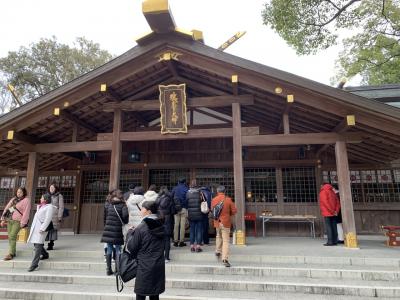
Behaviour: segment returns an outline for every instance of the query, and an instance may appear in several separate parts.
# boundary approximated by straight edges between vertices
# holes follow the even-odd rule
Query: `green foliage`
[[[99,44],[95,43],[84,38],[77,38],[73,47],[58,42],[56,38],[52,37],[51,39],[42,39],[37,43],[31,44],[29,48],[22,47],[17,51],[8,52],[8,56],[0,59],[0,73],[3,89],[6,82],[12,84],[15,88],[18,96],[24,103],[42,95],[88,72],[105,63],[111,59],[112,55],[105,50],[101,50]]]
[[[272,28],[294,48],[298,54],[302,55],[315,53],[338,43],[339,39],[338,31],[345,29],[352,35],[343,40],[344,49],[341,53],[337,62],[338,72],[335,80],[343,76],[350,77],[361,74],[364,84],[400,83],[400,77],[400,0],[271,0],[262,12],[264,23]]]

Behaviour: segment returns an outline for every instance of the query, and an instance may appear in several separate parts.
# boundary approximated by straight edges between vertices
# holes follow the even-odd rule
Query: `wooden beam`
[[[243,232],[245,235],[245,223],[244,221],[245,207],[243,170],[242,153],[242,139],[241,118],[240,103],[232,103],[232,114],[233,122],[232,120],[233,140],[233,155],[234,189],[234,198],[236,206],[238,211],[235,217],[236,222],[236,229],[244,231]]]
[[[83,128],[93,134],[96,134],[99,130],[93,126],[88,124],[72,114],[67,111],[63,110],[60,115],[64,120],[68,121],[74,126],[75,124],[81,126],[79,127]]]
[[[358,133],[348,133],[342,134],[327,132],[329,133],[312,133],[290,134],[261,135],[247,136],[242,136],[243,146],[261,146],[284,145],[293,145],[316,144],[333,144],[339,141],[344,141],[352,143],[358,143],[362,141],[362,136]]]
[[[76,124],[73,124],[72,131],[72,136],[71,140],[72,138],[71,142],[77,142],[77,138],[79,130],[79,128],[78,124],[74,123]]]
[[[239,103],[242,105],[254,105],[254,97],[251,95],[241,95],[237,96],[229,95],[221,95],[223,96],[201,97],[187,98],[187,108],[208,107],[208,108],[217,107],[229,106],[233,103]],[[133,101],[123,101],[119,103],[107,103],[103,105],[103,111],[111,112],[115,109],[120,109],[124,111],[138,111],[159,110],[160,106],[159,100],[137,100]]]
[[[110,191],[119,187],[119,181],[121,165],[121,155],[122,145],[120,137],[122,128],[122,111],[117,108],[114,112],[114,118],[112,138],[112,147],[111,151],[110,172],[109,189]]]
[[[289,116],[286,112],[284,115],[283,113],[282,123],[283,121],[284,134],[290,134],[289,120]]]
[[[332,132],[342,133],[347,131],[349,128],[349,126],[347,124],[347,119],[345,118],[343,118],[341,122],[332,129]],[[319,157],[330,145],[328,144],[326,144],[322,146],[316,151],[316,156]]]
[[[110,138],[110,141],[98,141],[76,142],[49,143],[39,144],[28,146],[21,147],[21,151],[27,152],[50,153],[78,152],[91,151],[110,151],[112,148],[112,143]]]
[[[216,119],[225,123],[231,123],[231,120],[220,116],[201,109],[192,109],[195,111],[199,113],[200,114],[202,114]],[[228,116],[226,117],[231,117],[229,116]]]
[[[346,145],[345,141],[337,141],[335,147],[335,151],[337,171],[339,187],[340,202],[341,206],[341,210],[343,221],[343,227],[345,239],[345,246],[349,248],[358,248],[358,244],[357,240],[355,222],[353,206],[352,198],[351,185],[349,174],[350,173],[349,169],[347,152]]]
[[[225,137],[232,137],[233,133],[232,128],[221,128],[215,129],[191,129],[185,134],[163,134],[159,131],[149,131],[127,132],[121,132],[121,141],[141,141],[164,140],[192,139],[222,138]],[[242,135],[244,136],[249,135],[253,136],[259,134],[259,127],[242,127]],[[112,133],[102,133],[97,135],[97,140],[104,142],[112,142]]]

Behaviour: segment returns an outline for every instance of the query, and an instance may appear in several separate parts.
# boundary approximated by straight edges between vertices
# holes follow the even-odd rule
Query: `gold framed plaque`
[[[159,85],[160,96],[159,97],[160,103],[161,125],[161,134],[174,133],[187,133],[187,119],[186,96],[186,84],[180,84],[178,85]]]

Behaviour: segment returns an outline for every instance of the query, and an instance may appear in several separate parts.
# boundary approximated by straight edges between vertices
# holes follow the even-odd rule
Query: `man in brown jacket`
[[[220,257],[222,251],[222,261],[226,268],[231,266],[228,260],[229,249],[230,235],[231,221],[231,217],[237,213],[237,209],[231,198],[225,195],[225,187],[221,185],[217,189],[217,196],[213,198],[211,205],[211,210],[219,203],[223,200],[223,207],[220,215],[218,220],[214,220],[214,226],[216,229],[216,256]]]

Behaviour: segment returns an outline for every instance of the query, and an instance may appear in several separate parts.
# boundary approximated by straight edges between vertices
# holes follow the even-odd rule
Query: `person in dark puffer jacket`
[[[156,203],[158,209],[157,213],[164,225],[165,237],[165,241],[164,245],[165,249],[165,261],[167,264],[170,260],[170,242],[173,231],[174,204],[172,200],[171,196],[168,190],[167,186],[161,186]]]
[[[203,214],[201,211],[201,203],[202,201],[200,195],[200,190],[197,186],[196,180],[192,180],[190,187],[186,195],[186,197],[188,204],[188,217],[190,224],[190,238],[191,252],[201,252],[202,250],[200,246],[202,242],[203,232]]]
[[[127,242],[127,249],[131,254],[132,257],[137,259],[138,263],[137,272],[135,283],[134,291],[136,295],[136,300],[145,300],[147,295],[152,300],[158,300],[160,294],[165,291],[165,272],[164,249],[164,227],[162,222],[157,215],[157,204],[153,201],[143,201],[141,213],[143,219],[141,223],[133,232]]]
[[[119,255],[121,251],[121,247],[124,243],[124,239],[122,229],[124,224],[128,224],[129,217],[128,210],[125,202],[123,199],[123,194],[119,189],[115,189],[110,192],[107,198],[104,209],[104,228],[101,240],[102,243],[107,243],[107,253],[106,255],[107,273],[108,276],[113,274],[111,264],[113,249],[115,249],[116,267],[118,264]]]

